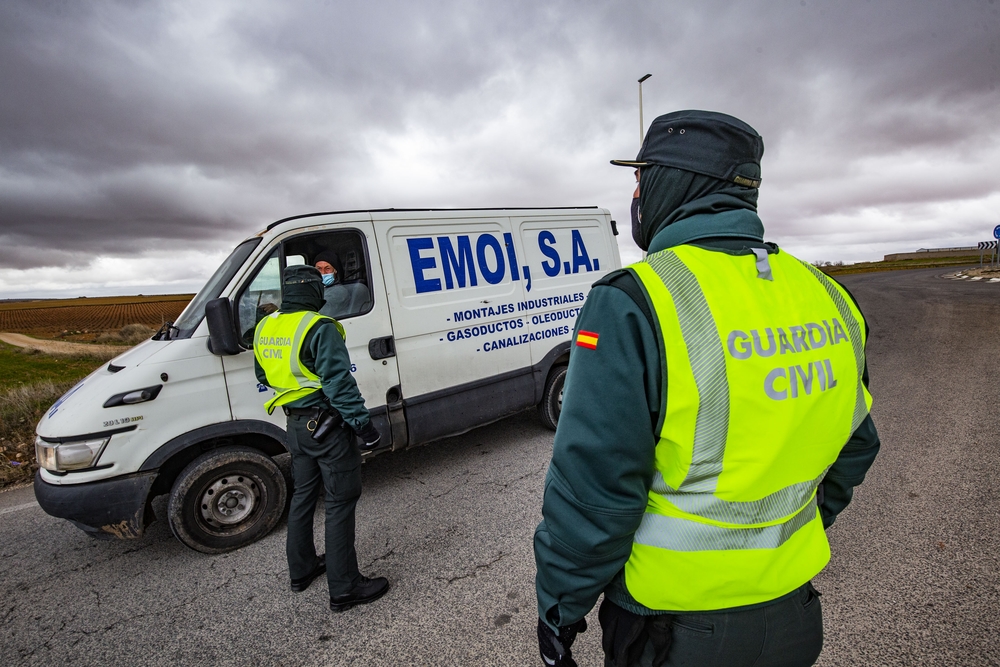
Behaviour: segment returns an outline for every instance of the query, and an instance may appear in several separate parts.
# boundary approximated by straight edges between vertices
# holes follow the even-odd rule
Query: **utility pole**
[[[641,148],[644,138],[643,106],[642,89],[642,83],[653,75],[648,73],[647,74],[638,79],[639,89],[639,126],[640,146]]]

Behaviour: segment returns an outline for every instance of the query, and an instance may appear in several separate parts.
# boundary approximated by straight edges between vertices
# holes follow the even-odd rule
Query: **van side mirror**
[[[205,310],[210,336],[209,347],[211,352],[217,356],[240,354],[244,349],[240,346],[238,333],[234,321],[232,304],[228,298],[221,297],[210,301],[206,305]]]

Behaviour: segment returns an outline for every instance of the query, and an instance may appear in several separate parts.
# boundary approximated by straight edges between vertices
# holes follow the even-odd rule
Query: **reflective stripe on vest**
[[[789,592],[816,574],[830,557],[814,493],[842,447],[867,414],[872,400],[860,380],[865,361],[862,318],[838,285],[821,273],[784,252],[769,255],[770,272],[761,272],[754,255],[735,256],[685,245],[654,254],[630,268],[649,295],[656,317],[667,370],[663,426],[657,443],[656,466],[647,511],[634,537],[633,553],[625,568],[630,594],[649,608],[663,610],[710,610],[763,602]]]
[[[808,504],[783,523],[737,530],[656,514],[646,514],[636,534],[635,541],[642,544],[675,551],[709,551],[763,549],[774,549],[781,546],[799,529],[815,518],[817,507],[815,498],[811,498]]]
[[[800,262],[820,281],[827,292],[836,305],[848,328],[849,336],[855,354],[857,376],[861,378],[865,364],[864,343],[861,332],[863,328],[853,315],[853,308],[849,306],[841,288],[835,284],[829,277],[814,266],[805,262]],[[863,384],[858,382],[857,396],[852,424],[852,433],[864,420],[868,413],[870,406],[870,397],[866,400]]]
[[[305,397],[321,388],[320,377],[303,366],[300,358],[301,346],[306,334],[318,323],[323,320],[334,321],[341,335],[346,335],[341,324],[335,320],[311,311],[299,311],[286,314],[278,311],[263,318],[257,325],[254,336],[254,356],[267,377],[267,384],[278,393],[264,405],[270,415],[274,408]]]

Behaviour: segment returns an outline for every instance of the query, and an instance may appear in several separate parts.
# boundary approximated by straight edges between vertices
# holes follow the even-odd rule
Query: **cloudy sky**
[[[765,139],[760,211],[770,239],[805,259],[859,261],[922,247],[962,246],[987,239],[1000,218],[1000,0],[631,0],[462,1],[188,0],[4,0],[0,5],[0,297],[195,292],[233,245],[277,218],[312,211],[367,208],[597,205],[608,208],[626,230],[633,176],[607,160],[634,157],[638,147],[637,77],[653,73],[643,85],[646,120],[682,107],[725,111],[752,124]],[[640,256],[630,239],[620,236],[623,262]]]

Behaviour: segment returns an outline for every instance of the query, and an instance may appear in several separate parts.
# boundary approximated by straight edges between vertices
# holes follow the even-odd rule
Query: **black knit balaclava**
[[[741,186],[734,183],[680,169],[655,165],[640,168],[640,195],[638,203],[638,216],[641,220],[637,232],[633,232],[634,239],[641,249],[648,250],[650,243],[659,231],[676,221],[698,214],[715,213],[731,210],[745,209],[756,212],[758,189]]]

